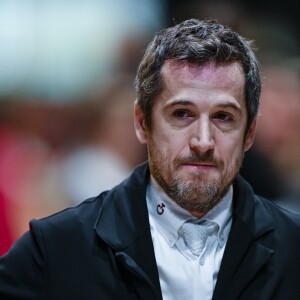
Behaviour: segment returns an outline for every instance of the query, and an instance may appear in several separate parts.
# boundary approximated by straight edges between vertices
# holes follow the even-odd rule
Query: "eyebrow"
[[[166,108],[178,105],[191,105],[195,106],[195,105],[192,101],[181,99],[176,99],[178,100],[171,101],[171,102],[166,104]]]
[[[228,101],[223,103],[219,103],[215,106],[226,109],[224,108],[230,108],[241,113],[242,111],[241,107],[233,102]],[[182,99],[177,99],[166,105],[166,108],[178,105],[182,105],[186,106],[190,105],[194,106],[197,105],[193,102],[188,100]]]
[[[232,102],[229,102],[229,101],[225,103],[221,103],[217,105],[218,107],[227,108],[231,108],[240,112],[242,111],[241,107],[238,105]]]

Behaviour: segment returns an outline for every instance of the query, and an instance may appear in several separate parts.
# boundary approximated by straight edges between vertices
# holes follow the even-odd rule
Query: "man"
[[[42,220],[31,222],[29,230],[0,261],[0,299],[202,299],[228,300],[239,299],[300,299],[300,287],[298,283],[300,233],[298,217],[281,210],[271,203],[254,194],[250,186],[237,174],[242,163],[244,152],[250,148],[254,137],[260,90],[260,81],[256,59],[248,42],[230,29],[213,21],[189,20],[158,33],[148,47],[139,68],[136,80],[137,98],[135,105],[135,131],[140,142],[148,144],[149,162],[138,167],[129,178],[113,189],[74,207]]]

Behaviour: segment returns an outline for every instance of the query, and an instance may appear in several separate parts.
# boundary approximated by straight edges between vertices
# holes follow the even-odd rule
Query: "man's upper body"
[[[128,179],[109,192],[88,200],[77,206],[41,220],[31,222],[30,232],[26,233],[0,261],[0,298],[4,300],[9,299],[65,299],[144,299],[162,299],[159,277],[151,235],[146,200],[146,193],[149,176],[149,167],[145,164],[138,167]],[[299,299],[300,289],[298,277],[300,265],[298,245],[300,240],[299,219],[300,218],[280,209],[270,202],[255,195],[250,187],[239,175],[233,185],[233,208],[231,229],[217,279],[216,285],[212,299],[219,300],[249,299],[264,300]]]
[[[163,299],[182,298],[231,300],[238,299],[299,299],[300,291],[297,275],[300,266],[299,251],[300,241],[299,218],[284,212],[272,204],[255,195],[250,187],[238,175],[245,153],[252,145],[255,134],[260,91],[261,86],[257,61],[248,41],[227,27],[212,21],[189,20],[157,33],[148,46],[138,70],[135,83],[137,94],[134,110],[134,122],[137,139],[148,146],[148,165],[138,168],[129,179],[107,193],[49,218],[31,223],[31,231],[24,236],[0,262],[0,297],[5,299]],[[167,209],[171,209],[175,213],[168,217]],[[195,293],[187,294],[187,289],[192,289]],[[158,218],[154,209],[164,218]]]

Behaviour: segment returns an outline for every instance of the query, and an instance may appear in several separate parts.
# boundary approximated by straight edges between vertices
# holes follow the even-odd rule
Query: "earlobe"
[[[257,118],[255,118],[250,127],[246,136],[244,146],[244,150],[245,152],[249,150],[251,147],[254,141],[255,134],[256,132],[257,122]]]
[[[143,114],[140,109],[139,105],[138,105],[137,101],[135,101],[134,108],[134,125],[137,138],[141,144],[146,144],[148,140],[147,135],[147,131],[145,125],[145,120]]]

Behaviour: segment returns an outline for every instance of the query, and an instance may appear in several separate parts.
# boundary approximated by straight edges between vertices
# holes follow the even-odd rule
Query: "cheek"
[[[153,131],[153,135],[154,141],[156,145],[160,152],[166,154],[168,159],[174,157],[178,156],[188,145],[188,142],[186,136],[182,133],[178,131],[174,131],[169,129],[167,130],[159,129],[161,130],[157,130]]]
[[[214,150],[216,151],[216,155],[221,157],[225,163],[226,164],[232,162],[238,157],[244,154],[244,141],[239,135],[239,137],[231,136],[218,142],[218,147]]]

